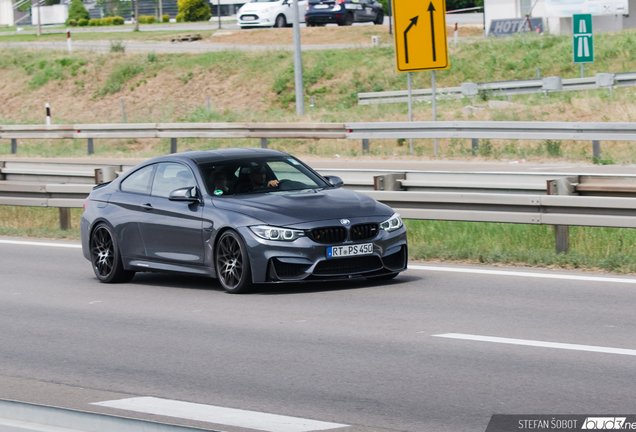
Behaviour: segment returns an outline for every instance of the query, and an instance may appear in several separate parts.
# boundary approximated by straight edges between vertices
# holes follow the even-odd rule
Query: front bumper
[[[405,270],[407,266],[408,252],[406,230],[404,226],[393,232],[380,231],[376,237],[367,240],[349,241],[333,244],[320,244],[307,237],[302,237],[292,242],[270,241],[259,238],[248,228],[241,228],[240,232],[244,239],[249,252],[253,278],[253,282],[258,283],[311,281],[349,279],[387,275]],[[327,258],[327,250],[328,246],[366,244],[373,243],[373,254],[338,258]]]
[[[275,23],[275,18],[272,13],[249,12],[237,15],[237,25],[240,27],[272,27]],[[254,19],[249,19],[251,17]]]

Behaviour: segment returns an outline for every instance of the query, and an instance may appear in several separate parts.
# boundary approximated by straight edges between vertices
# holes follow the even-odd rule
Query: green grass
[[[82,209],[71,209],[71,230],[63,230],[59,229],[59,210],[55,208],[21,207],[0,206],[0,236],[13,236],[47,238],[53,238],[75,240],[80,240],[80,234],[79,227]]]
[[[410,256],[415,259],[432,260],[467,261],[488,264],[500,263],[509,264],[521,264],[537,266],[555,266],[578,269],[600,269],[620,273],[636,272],[636,252],[633,246],[636,242],[636,230],[619,228],[570,227],[570,254],[556,254],[554,228],[550,226],[443,221],[406,221],[409,239]]]

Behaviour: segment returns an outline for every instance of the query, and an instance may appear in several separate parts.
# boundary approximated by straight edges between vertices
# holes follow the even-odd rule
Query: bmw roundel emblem
[[[347,226],[350,224],[350,220],[346,219],[341,219],[340,222],[342,225]]]

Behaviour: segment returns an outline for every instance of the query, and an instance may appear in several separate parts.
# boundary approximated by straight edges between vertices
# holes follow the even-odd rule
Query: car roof
[[[186,151],[163,156],[152,159],[146,163],[152,163],[164,161],[186,160],[190,160],[197,164],[203,164],[213,162],[246,158],[277,156],[289,156],[288,154],[280,151],[268,149],[254,148],[226,148],[224,149],[219,149],[199,151]]]

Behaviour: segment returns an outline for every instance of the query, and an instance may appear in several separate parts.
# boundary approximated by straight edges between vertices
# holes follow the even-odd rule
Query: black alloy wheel
[[[350,26],[353,24],[354,20],[353,14],[349,12],[345,16],[344,25],[346,26]]]
[[[239,294],[248,292],[252,286],[252,277],[249,259],[246,247],[241,237],[235,231],[226,231],[221,236],[216,247],[216,271],[217,277],[222,286],[228,293]]]
[[[279,28],[283,28],[287,25],[285,16],[281,14],[277,16],[275,22],[275,27]]]
[[[135,271],[128,271],[124,269],[121,259],[118,246],[116,243],[115,238],[109,226],[102,223],[97,226],[93,232],[90,241],[91,258],[95,275],[101,282],[110,283],[128,282],[135,276]]]
[[[374,22],[375,25],[381,25],[383,24],[384,16],[383,12],[381,10],[379,13],[378,11],[376,18]]]

